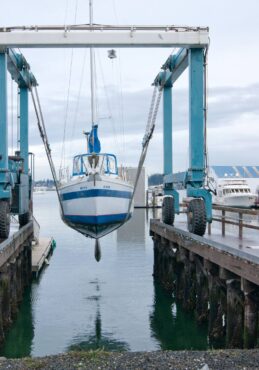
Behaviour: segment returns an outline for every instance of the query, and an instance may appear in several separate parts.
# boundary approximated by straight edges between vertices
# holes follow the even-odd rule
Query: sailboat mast
[[[95,123],[96,125],[96,95],[95,76],[95,65],[94,50],[91,46],[90,51],[90,69],[91,89],[91,115],[92,125],[93,127]],[[89,23],[91,27],[93,24],[93,0],[89,0]]]

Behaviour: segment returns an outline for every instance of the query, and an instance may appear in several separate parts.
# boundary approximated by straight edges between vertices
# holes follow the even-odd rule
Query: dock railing
[[[243,238],[243,228],[247,228],[259,231],[259,209],[248,209],[242,208],[232,207],[217,205],[213,204],[213,211],[219,211],[219,214],[215,215],[214,213],[212,220],[217,222],[221,222],[222,226],[221,227],[222,236],[225,236],[226,232],[226,224],[236,226],[238,227],[239,240]],[[257,216],[257,224],[249,223],[244,219],[244,215],[254,216],[254,221],[256,221],[255,219]],[[187,205],[185,202],[180,204],[183,210],[179,213],[187,213],[186,206]],[[208,223],[208,234],[211,235],[211,223]],[[226,213],[230,213],[238,215],[234,217]]]
[[[238,226],[239,234],[239,238],[242,239],[243,235],[243,228],[248,228],[256,230],[259,230],[259,223],[256,225],[251,223],[247,223],[244,219],[243,215],[257,216],[258,220],[259,218],[259,210],[230,207],[225,206],[213,205],[213,210],[221,211],[221,215],[213,215],[213,221],[220,222],[222,223],[222,236],[225,236],[226,228],[226,224],[237,226]],[[226,215],[227,212],[237,214],[238,216],[237,218]],[[210,235],[211,231],[211,224],[209,224],[208,228],[208,232]]]

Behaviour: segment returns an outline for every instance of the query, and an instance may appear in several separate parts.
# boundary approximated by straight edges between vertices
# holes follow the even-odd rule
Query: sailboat
[[[117,159],[114,154],[101,152],[101,145],[98,135],[98,129],[96,109],[96,90],[94,78],[95,74],[94,49],[90,48],[91,95],[91,111],[92,125],[90,133],[85,133],[87,138],[87,152],[82,154],[75,155],[73,159],[73,166],[72,175],[67,182],[62,184],[59,188],[62,208],[62,218],[64,222],[74,229],[88,237],[98,239],[111,232],[119,227],[129,220],[132,214],[133,204],[132,198],[133,192],[133,186],[126,181],[119,175]],[[89,0],[90,25],[93,25],[93,19],[92,0]]]

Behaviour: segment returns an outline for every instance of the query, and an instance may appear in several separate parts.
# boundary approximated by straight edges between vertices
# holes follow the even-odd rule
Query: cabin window
[[[80,175],[82,170],[81,167],[81,157],[79,156],[74,158],[73,167],[73,175]]]
[[[112,174],[117,174],[118,170],[117,172],[117,167],[116,158],[112,155],[107,155],[107,171],[105,172]]]

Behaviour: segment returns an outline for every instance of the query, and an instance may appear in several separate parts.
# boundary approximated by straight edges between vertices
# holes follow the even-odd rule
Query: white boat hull
[[[255,195],[250,195],[246,194],[248,195],[238,195],[218,197],[215,198],[215,202],[216,204],[221,205],[233,207],[246,208],[250,208],[255,205],[256,197]]]
[[[60,193],[63,207],[63,221],[73,228],[85,235],[94,238],[99,238],[109,233],[119,227],[131,217],[132,209],[129,212],[130,201],[132,196],[133,188],[131,185],[119,179],[111,179],[106,176],[102,177],[98,176],[98,180],[94,181],[84,177],[84,179],[72,180],[60,189]]]

